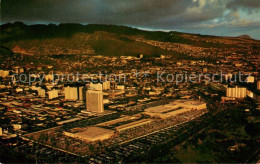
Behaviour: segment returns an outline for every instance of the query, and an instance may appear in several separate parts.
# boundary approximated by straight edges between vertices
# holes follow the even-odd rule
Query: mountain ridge
[[[168,51],[169,48],[150,44],[151,41],[156,41],[159,43],[182,45],[187,45],[191,47],[201,47],[202,49],[207,48],[228,48],[239,47],[235,42],[249,42],[249,39],[245,38],[229,37],[225,37],[205,35],[184,33],[173,31],[168,32],[156,31],[147,31],[125,26],[113,25],[90,24],[86,25],[78,24],[63,24],[55,25],[57,24],[41,25],[26,25],[21,22],[15,22],[1,25],[1,35],[0,37],[1,45],[10,49],[17,50],[13,52],[28,54],[42,54],[46,55],[53,54],[94,54],[110,56],[135,56],[139,54],[143,54],[149,56],[157,56],[161,54],[168,55],[179,55],[178,52]],[[145,41],[141,42],[134,40],[128,38],[135,37],[144,39]],[[250,40],[250,42],[259,43],[255,40]]]

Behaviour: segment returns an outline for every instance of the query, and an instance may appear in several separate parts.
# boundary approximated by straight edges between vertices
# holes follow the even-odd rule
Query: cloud
[[[143,24],[147,22],[155,21],[161,18],[179,14],[185,11],[185,9],[193,4],[192,0],[146,0],[140,0],[136,1],[130,0],[63,0],[18,0],[3,0],[3,7],[2,11],[3,15],[3,21],[13,21],[17,20],[26,21],[30,21],[63,22],[91,23],[106,23],[129,24]]]
[[[260,4],[259,0],[175,0],[2,0],[1,8],[2,10],[1,14],[3,23],[9,22],[20,21],[31,24],[40,23],[80,23],[115,24],[154,29],[176,30],[177,29],[186,30],[194,29],[194,32],[200,28],[219,28],[217,29],[239,26],[255,26],[260,20],[260,11],[259,13]]]
[[[240,8],[245,9],[250,12],[252,12],[252,11],[260,8],[260,1],[258,0],[230,0],[226,5],[227,8],[231,9],[236,10]]]

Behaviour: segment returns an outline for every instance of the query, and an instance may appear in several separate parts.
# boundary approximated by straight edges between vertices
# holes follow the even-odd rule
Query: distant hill
[[[88,25],[74,24],[61,24],[57,25],[53,24],[45,25],[26,25],[21,22],[15,22],[1,25],[1,33],[0,37],[1,45],[18,53],[42,55],[65,54],[95,54],[111,56],[135,56],[141,54],[148,56],[157,56],[161,54],[179,55],[176,48],[176,52],[164,50],[168,48],[161,49],[162,47],[149,44],[149,40],[187,45],[192,47],[211,48],[221,48],[234,47],[239,46],[225,38],[221,37],[182,33],[173,31],[172,32],[150,31],[146,31],[124,26],[110,25],[104,25],[92,24]],[[137,37],[147,40],[147,43],[136,41],[124,36]],[[229,40],[234,40],[237,38],[232,38]]]
[[[245,39],[249,39],[253,40],[253,38],[248,35],[240,35],[242,36],[238,36],[238,38]]]

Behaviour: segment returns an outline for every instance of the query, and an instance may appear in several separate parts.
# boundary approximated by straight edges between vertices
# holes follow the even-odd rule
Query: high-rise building
[[[247,95],[247,89],[242,87],[237,87],[237,86],[235,87],[228,87],[226,92],[226,96],[228,97],[239,98],[245,98]]]
[[[65,95],[65,99],[67,100],[74,101],[78,100],[78,88],[76,87],[71,87],[69,86],[64,88]]]
[[[103,82],[103,90],[109,90],[110,88],[110,81],[107,81]]]
[[[49,99],[53,99],[58,97],[58,90],[52,90],[48,92],[49,98]]]
[[[103,92],[101,91],[88,90],[86,94],[86,101],[87,111],[96,113],[100,113],[104,112],[103,96]]]
[[[84,94],[83,96],[84,90],[85,90],[83,86],[79,87],[78,90],[79,96],[78,96],[80,101],[83,101],[84,99]]]

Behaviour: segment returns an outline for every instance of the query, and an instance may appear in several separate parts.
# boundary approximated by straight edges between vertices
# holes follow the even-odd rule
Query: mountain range
[[[10,54],[9,49],[16,53],[31,55],[62,55],[66,54],[70,55],[77,54],[100,55],[109,56],[136,56],[143,53],[146,56],[157,56],[162,54],[167,55],[188,55],[187,51],[181,51],[178,49],[188,46],[189,50],[198,48],[205,49],[211,49],[232,48],[241,47],[238,44],[254,46],[260,43],[258,41],[254,40],[248,36],[234,37],[223,37],[184,33],[173,31],[169,32],[155,31],[146,31],[124,26],[110,25],[104,25],[92,24],[88,25],[74,24],[67,24],[31,25],[26,25],[21,22],[15,22],[1,25],[1,33],[0,37],[1,45],[0,51],[3,54]],[[167,48],[167,45],[172,46],[177,46],[176,50]],[[162,46],[162,43],[166,43],[166,46]]]

